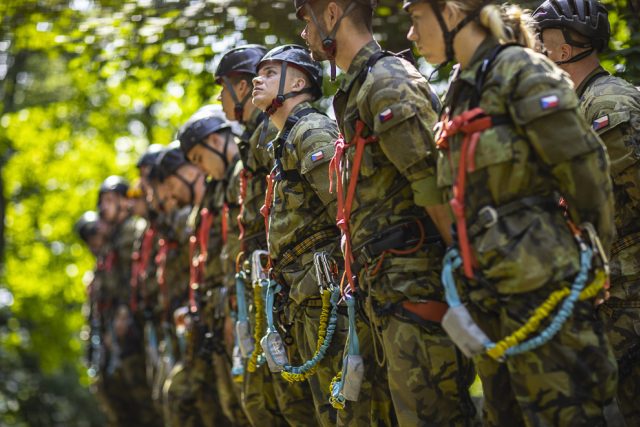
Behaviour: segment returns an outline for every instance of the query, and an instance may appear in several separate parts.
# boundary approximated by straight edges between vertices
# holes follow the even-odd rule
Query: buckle
[[[497,210],[493,207],[488,205],[481,208],[478,213],[478,221],[483,228],[489,228],[493,226],[497,223],[499,216]]]

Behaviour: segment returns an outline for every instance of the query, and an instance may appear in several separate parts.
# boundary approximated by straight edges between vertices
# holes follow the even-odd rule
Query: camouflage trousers
[[[151,391],[146,378],[145,357],[143,353],[136,353],[125,358],[111,375],[104,375],[102,379],[102,389],[117,422],[117,426],[162,426],[160,414],[156,411],[151,398]]]
[[[407,257],[387,256],[378,271],[370,269],[360,273],[362,291],[368,293],[364,305],[369,324],[359,330],[366,329],[373,338],[373,349],[368,357],[384,364],[388,378],[386,386],[389,391],[398,426],[434,426],[447,425],[464,426],[478,424],[478,417],[469,394],[469,388],[475,377],[473,362],[462,356],[439,324],[434,322],[422,321],[418,324],[413,319],[403,318],[390,309],[404,299],[421,300],[429,288],[436,289],[436,294],[440,293],[440,281],[438,269],[423,271],[429,255],[416,254]],[[371,264],[376,265],[376,259]]]
[[[578,301],[572,315],[557,334],[547,343],[531,351],[511,357],[501,363],[483,354],[476,359],[476,365],[482,382],[484,394],[484,424],[491,426],[518,425],[535,426],[595,426],[604,425],[603,408],[614,396],[617,378],[616,364],[601,322],[597,319],[592,301]],[[497,341],[512,333],[523,325],[554,289],[571,286],[565,282],[520,294],[498,295],[479,297],[485,290],[479,288],[469,307],[471,314],[480,327],[493,341]]]
[[[232,425],[221,409],[217,392],[213,385],[214,381],[213,369],[208,361],[197,357],[192,363],[186,364],[180,362],[175,365],[165,383],[163,391],[166,426],[173,427],[208,427]]]
[[[455,347],[440,325],[435,323],[419,325],[408,319],[401,319],[393,315],[379,316],[372,312],[374,324],[372,331],[377,335],[377,344],[382,346],[377,351],[384,354],[390,393],[398,426],[468,426],[477,424],[476,412],[469,394],[469,388],[475,377],[475,372],[472,362],[463,356]]]
[[[256,372],[248,372],[245,366],[242,400],[243,405],[252,427],[272,426],[276,427],[289,425],[293,426],[304,425],[309,421],[309,406],[312,399],[307,382],[300,382],[291,384],[284,380],[279,373],[271,373],[266,363],[256,368]]]
[[[606,334],[610,342],[615,356],[618,361],[619,373],[619,381],[617,391],[617,398],[619,407],[627,425],[631,426],[640,425],[640,402],[638,398],[640,394],[640,281],[618,285],[613,285],[611,298],[600,307],[599,311],[604,322]]]

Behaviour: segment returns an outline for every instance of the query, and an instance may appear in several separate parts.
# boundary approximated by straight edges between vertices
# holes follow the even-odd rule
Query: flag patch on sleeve
[[[324,154],[323,151],[319,151],[314,153],[311,155],[311,160],[314,162],[321,160],[324,158]]]
[[[388,122],[386,121],[391,120],[394,116],[392,110],[389,108],[379,114],[379,118],[381,123]]]
[[[559,103],[559,98],[555,95],[549,95],[551,96],[546,96],[541,98],[540,101],[541,107],[544,111],[545,110],[558,107]]]
[[[608,126],[609,124],[609,119],[608,115],[606,115],[594,120],[592,125],[594,130],[599,130],[604,128]]]

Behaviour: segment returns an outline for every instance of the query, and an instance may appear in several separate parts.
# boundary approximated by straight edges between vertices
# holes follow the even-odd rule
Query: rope
[[[318,364],[325,356],[330,345],[337,326],[337,304],[340,298],[340,287],[335,287],[329,292],[325,290],[322,294],[322,308],[320,317],[317,343],[315,352],[311,359],[307,361],[300,366],[296,367],[289,365],[285,365],[281,374],[284,379],[291,383],[298,381],[303,381],[315,374]]]
[[[560,330],[572,313],[576,302],[594,297],[603,287],[607,277],[603,270],[598,270],[593,282],[585,288],[591,267],[592,249],[578,238],[580,249],[580,270],[571,287],[555,291],[539,306],[535,310],[533,314],[522,327],[497,343],[489,342],[485,344],[486,354],[498,361],[503,361],[505,357],[521,354],[535,349],[549,342]],[[448,304],[452,308],[462,305],[456,289],[452,270],[459,268],[462,262],[458,252],[455,248],[450,248],[445,256],[443,264],[442,279]],[[551,312],[561,303],[559,310],[551,320],[548,326],[531,339],[525,339],[535,332],[543,321],[551,316]]]
[[[247,368],[248,372],[252,373],[256,371],[256,369],[264,363],[263,349],[260,344],[260,341],[263,335],[265,319],[265,312],[263,290],[266,291],[266,287],[263,287],[262,282],[253,283],[253,287],[254,305],[256,314],[254,336],[254,349],[249,359]]]

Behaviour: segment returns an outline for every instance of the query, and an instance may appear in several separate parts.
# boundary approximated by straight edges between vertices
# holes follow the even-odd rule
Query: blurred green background
[[[93,259],[73,234],[72,225],[82,212],[95,206],[97,187],[104,177],[116,173],[135,179],[134,161],[149,143],[169,143],[179,125],[202,104],[214,101],[217,91],[211,73],[221,52],[241,42],[261,43],[271,47],[281,43],[302,42],[299,36],[302,26],[294,19],[292,1],[156,0],[121,1],[109,0],[4,0],[0,1],[0,247],[0,425],[35,426],[100,426],[101,418],[88,390],[89,381],[83,364],[84,342],[88,335],[82,312],[85,295],[84,273],[93,268]],[[614,34],[605,63],[609,70],[640,85],[640,23],[637,18],[639,9],[623,0],[607,1]],[[385,48],[396,51],[411,47],[405,38],[409,25],[399,1],[381,0],[374,23],[377,37]],[[326,83],[327,93],[332,94],[336,87]],[[538,1],[520,3],[534,8]]]

